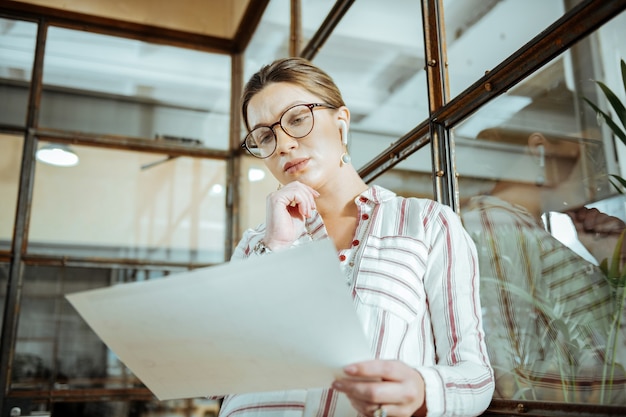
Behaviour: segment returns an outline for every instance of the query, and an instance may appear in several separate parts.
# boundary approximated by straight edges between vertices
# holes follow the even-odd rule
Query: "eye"
[[[273,134],[271,130],[267,128],[262,128],[257,130],[259,131],[254,135],[254,139],[258,147],[262,147],[270,145],[273,142],[274,138]]]
[[[303,125],[309,125],[311,117],[311,113],[307,106],[299,106],[291,111],[285,115],[285,119],[287,119],[282,121],[290,128],[295,128],[299,127]]]

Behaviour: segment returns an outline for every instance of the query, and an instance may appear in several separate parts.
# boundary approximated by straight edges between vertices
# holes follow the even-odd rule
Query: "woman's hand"
[[[300,236],[304,229],[306,218],[310,217],[312,212],[315,208],[315,200],[320,194],[315,190],[309,186],[297,181],[288,184],[276,191],[269,194],[266,200],[266,234],[263,240],[266,246],[273,250],[289,246]]]
[[[343,369],[347,376],[333,381],[332,388],[344,393],[349,399],[356,410],[367,416],[373,416],[376,410],[382,406],[388,417],[405,417],[417,415],[425,415],[426,411],[424,382],[422,377],[417,371],[400,361],[390,360],[371,360],[350,365]]]
[[[582,207],[578,209],[566,212],[572,220],[577,232],[579,240],[599,262],[606,258],[611,258],[619,237],[626,225],[622,220],[618,218],[599,211],[595,208],[590,208]],[[626,258],[626,245],[622,245],[621,258]]]

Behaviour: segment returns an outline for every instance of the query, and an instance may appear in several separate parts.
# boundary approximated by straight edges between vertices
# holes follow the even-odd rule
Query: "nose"
[[[281,126],[277,126],[274,131],[276,137],[277,145],[277,153],[282,154],[287,153],[293,149],[298,147],[298,141],[286,133],[284,131]]]

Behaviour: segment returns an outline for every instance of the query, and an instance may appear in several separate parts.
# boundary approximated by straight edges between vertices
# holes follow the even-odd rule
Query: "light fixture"
[[[263,180],[265,176],[265,171],[262,171],[264,170],[257,168],[253,167],[249,169],[248,174],[248,180],[251,182],[255,182]]]
[[[77,154],[67,145],[61,144],[47,144],[38,149],[36,155],[36,159],[41,162],[54,166],[69,167],[77,165],[79,161]]]

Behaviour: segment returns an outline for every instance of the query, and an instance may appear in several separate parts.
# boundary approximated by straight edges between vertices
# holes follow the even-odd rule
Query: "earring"
[[[544,185],[545,181],[545,149],[543,144],[541,144],[537,146],[537,148],[539,156],[539,166],[541,171],[539,175],[537,177],[535,182],[537,186],[540,186]]]
[[[351,163],[351,157],[348,152],[348,130],[346,122],[342,120],[339,120],[341,138],[342,142],[346,149],[344,153],[340,156],[340,162],[341,166]]]

